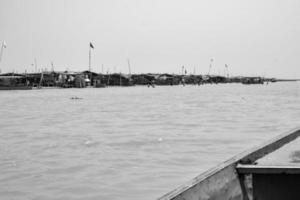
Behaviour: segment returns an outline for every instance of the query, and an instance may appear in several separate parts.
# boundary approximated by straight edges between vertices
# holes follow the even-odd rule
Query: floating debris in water
[[[84,99],[76,96],[75,97],[71,97],[70,99],[75,100],[79,100]]]
[[[88,147],[96,146],[100,143],[95,141],[90,140],[86,140],[84,143],[84,145]]]
[[[163,138],[160,137],[159,139],[158,137],[158,141],[161,142],[163,141]]]
[[[92,144],[93,142],[89,140],[87,140],[87,142],[86,140],[84,144],[88,146]]]

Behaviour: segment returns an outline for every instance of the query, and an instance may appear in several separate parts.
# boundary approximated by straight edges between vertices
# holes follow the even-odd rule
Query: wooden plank
[[[227,199],[238,200],[242,199],[243,195],[241,187],[240,187],[238,174],[234,171],[236,171],[234,165],[225,166],[221,165],[216,168],[193,179],[194,182],[185,185],[158,199],[161,200],[170,200],[168,199],[177,200],[190,200],[211,199]]]
[[[235,200],[242,200],[246,194],[243,194],[238,174],[235,168],[238,163],[248,164],[252,164],[256,160],[274,151],[282,146],[300,136],[300,128],[293,130],[290,132],[280,135],[274,139],[248,151],[246,151],[230,159],[216,167],[211,169],[196,177],[190,181],[183,185],[159,198],[157,200],[199,200],[203,199],[207,200],[212,199],[216,200],[220,199],[224,200],[228,199]]]
[[[272,166],[254,165],[248,165],[238,164],[236,168],[238,173],[243,174],[300,174],[300,166]]]

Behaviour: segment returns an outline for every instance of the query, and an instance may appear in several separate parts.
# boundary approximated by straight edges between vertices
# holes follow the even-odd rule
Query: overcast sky
[[[103,64],[104,72],[119,72],[128,73],[127,61],[129,57],[131,64],[132,73],[149,72],[159,72],[180,73],[183,64],[189,73],[195,73],[208,74],[210,60],[214,59],[211,72],[217,74],[223,74],[227,63],[230,75],[256,75],[283,78],[300,78],[300,0],[151,0],[0,0],[0,42],[5,41],[8,47],[4,50],[0,68],[2,72],[15,71],[21,72],[34,70],[33,62],[36,57],[38,68],[51,68],[51,60],[55,70],[88,70],[88,58],[89,42],[92,42],[95,48],[92,53],[92,70],[101,73]]]

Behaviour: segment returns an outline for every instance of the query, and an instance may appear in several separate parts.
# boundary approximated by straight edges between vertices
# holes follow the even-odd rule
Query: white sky
[[[35,70],[33,65],[35,57],[39,68],[50,68],[53,60],[55,70],[88,70],[88,50],[90,40],[95,47],[92,57],[92,69],[97,72],[101,72],[103,63],[105,71],[128,73],[127,58],[131,61],[132,73],[149,72],[159,72],[180,73],[183,64],[189,73],[196,69],[196,73],[207,74],[211,57],[214,59],[212,72],[218,74],[224,74],[224,63],[228,64],[230,75],[256,75],[283,78],[300,78],[300,0],[151,0],[0,0],[0,41],[6,41],[8,47],[4,50],[0,69],[4,72],[14,71],[22,72]]]

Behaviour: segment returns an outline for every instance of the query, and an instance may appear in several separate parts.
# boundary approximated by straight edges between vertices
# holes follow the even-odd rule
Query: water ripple
[[[17,92],[13,91],[0,91],[0,199],[109,199],[113,200],[124,199],[154,199],[202,172],[230,157],[298,125],[300,118],[300,83],[276,83],[265,86],[246,86],[238,84],[193,86],[156,87],[155,89],[143,87],[93,89],[69,89],[37,90]],[[69,99],[76,96],[84,98],[76,101]],[[292,157],[296,163],[299,157],[296,153]]]

